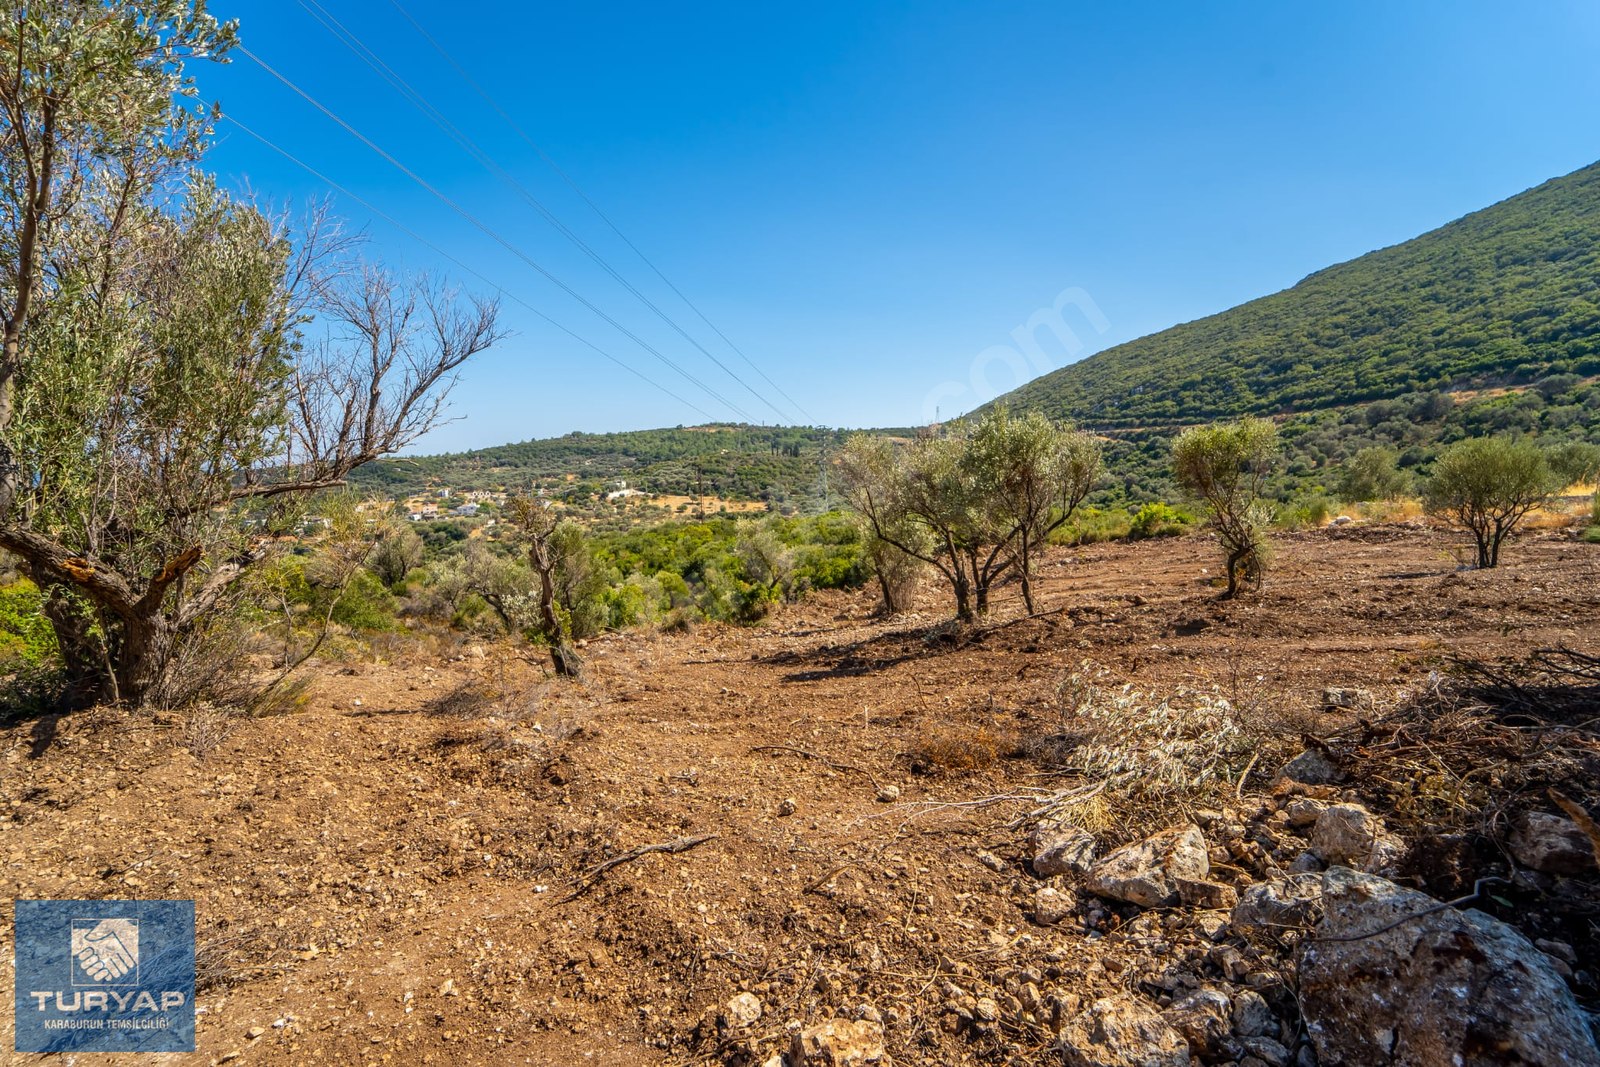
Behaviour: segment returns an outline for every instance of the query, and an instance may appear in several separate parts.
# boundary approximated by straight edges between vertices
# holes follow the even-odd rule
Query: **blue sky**
[[[1286,287],[1316,269],[1401,240],[1600,158],[1600,7],[1591,3],[1089,4],[1040,3],[584,4],[400,0],[661,270],[805,412],[791,405],[716,337],[449,67],[388,0],[322,0],[323,6],[658,306],[790,419],[836,426],[906,425],[968,409],[1040,369]],[[760,422],[779,417],[640,303],[380,79],[295,0],[212,0],[215,15],[238,18],[247,47],[685,370]],[[529,268],[237,52],[231,64],[200,69],[202,91],[248,125],[522,299],[719,419],[738,417]],[[469,367],[452,397],[452,420],[420,443],[419,451],[455,450],[555,434],[698,423],[705,416],[616,367],[507,299],[502,320],[514,335]],[[210,162],[226,182],[294,203],[328,192],[324,184],[225,122]],[[488,287],[353,201],[337,197],[339,213],[370,235],[366,254],[402,269],[442,271],[475,291]],[[1070,290],[1063,317],[1080,341],[1069,351],[1046,329],[1028,359],[1006,357],[1015,329]]]

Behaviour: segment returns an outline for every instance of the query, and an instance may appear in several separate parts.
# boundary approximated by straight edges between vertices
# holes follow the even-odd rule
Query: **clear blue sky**
[[[600,4],[401,0],[638,246],[817,423],[836,426],[911,425],[935,402],[946,417],[1018,383],[993,349],[1012,344],[1011,331],[1070,287],[1086,293],[1104,320],[1066,311],[1086,353],[1283,288],[1320,267],[1396,242],[1600,158],[1600,6],[1585,3],[1119,4],[1008,3]],[[758,420],[777,417],[651,313],[389,87],[294,0],[214,0],[214,14],[239,18],[244,44],[651,344]],[[239,53],[229,66],[201,69],[202,90],[233,115],[512,292],[720,419],[736,417],[430,196]],[[453,421],[421,442],[427,452],[567,433],[696,423],[705,417],[620,370],[507,300],[503,321],[515,334],[468,369],[452,400]],[[701,323],[456,75],[387,0],[322,0],[326,8],[698,340],[782,409],[789,406]],[[294,202],[328,191],[315,179],[226,123],[211,162],[225,181]],[[339,212],[369,233],[368,255],[406,269],[462,272],[357,203],[340,198]],[[1043,347],[1050,366],[1069,355],[1053,341]]]

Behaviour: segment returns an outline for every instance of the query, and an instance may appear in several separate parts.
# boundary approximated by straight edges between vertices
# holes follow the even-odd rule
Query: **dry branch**
[[[670,841],[636,847],[593,866],[581,874],[572,884],[572,890],[565,900],[571,900],[593,888],[607,873],[617,867],[651,854],[678,854],[718,838],[718,834],[705,834],[678,838]]]

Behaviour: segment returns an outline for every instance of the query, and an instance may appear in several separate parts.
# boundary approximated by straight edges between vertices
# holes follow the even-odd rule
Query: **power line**
[[[693,384],[748,422],[755,421],[749,414],[678,364],[571,287],[518,247],[427,181],[288,78],[242,45],[237,45],[238,50],[422,188],[527,264],[588,309]]]
[[[683,292],[664,273],[577,184],[512,117],[485,88],[480,85],[453,56],[398,0],[391,0],[391,4],[455,71],[496,113],[628,247],[640,260],[734,352],[796,410],[810,422],[817,421],[736,344]]]
[[[714,416],[614,355],[578,334],[398,220],[367,200],[318,170],[231,115],[223,115],[225,119],[261,143],[295,164],[339,193],[361,205],[376,216],[488,285],[501,295],[512,300],[534,315],[661,392],[711,421],[715,421]]]
[[[791,415],[781,409],[703,345],[558,217],[518,179],[453,122],[406,79],[391,67],[353,31],[348,28],[316,0],[297,0],[301,7],[485,169],[510,187],[550,225],[687,342],[784,421],[790,420]]]

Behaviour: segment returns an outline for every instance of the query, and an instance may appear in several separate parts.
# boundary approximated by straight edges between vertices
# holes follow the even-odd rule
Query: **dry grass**
[[[1352,517],[1376,522],[1401,522],[1422,520],[1425,515],[1421,502],[1415,498],[1390,501],[1372,501],[1347,505],[1348,512]]]
[[[997,761],[1004,747],[1002,738],[991,727],[956,724],[935,726],[914,744],[908,754],[914,773],[960,775],[988,768]]]

